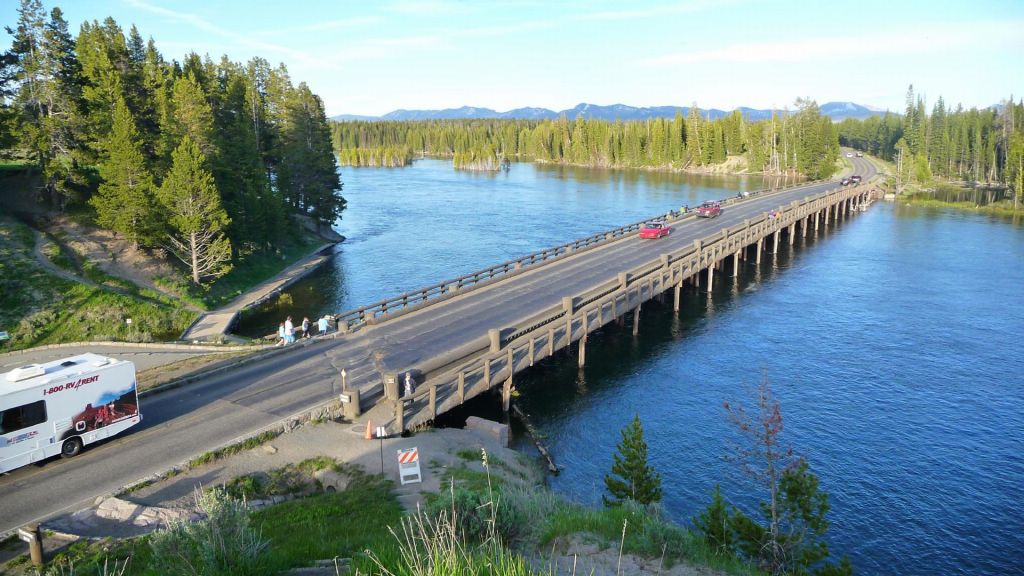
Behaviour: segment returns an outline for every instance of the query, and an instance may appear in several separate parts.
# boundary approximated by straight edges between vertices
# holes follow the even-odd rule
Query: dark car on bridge
[[[715,201],[706,201],[696,209],[697,217],[711,218],[719,216],[721,214],[722,210],[720,203]]]
[[[859,175],[854,175],[850,177],[851,183],[855,185],[860,183],[862,181],[862,177]]]
[[[842,186],[847,186],[851,184],[852,182],[851,178],[847,177],[848,178],[844,178],[840,181]]]
[[[658,220],[646,223],[641,229],[638,236],[642,239],[655,239],[665,237],[671,233],[671,229],[665,222]]]

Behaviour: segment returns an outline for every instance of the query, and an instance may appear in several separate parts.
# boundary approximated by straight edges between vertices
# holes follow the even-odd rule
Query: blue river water
[[[684,524],[705,506],[716,483],[729,501],[753,514],[760,490],[728,458],[739,440],[723,409],[723,401],[751,404],[753,391],[765,370],[785,418],[784,442],[806,458],[830,498],[828,543],[834,555],[848,554],[859,574],[1024,574],[1024,272],[1024,229],[1018,224],[962,212],[913,208],[880,201],[866,211],[764,259],[759,267],[749,260],[736,280],[717,275],[715,293],[686,292],[679,315],[668,305],[646,305],[636,339],[628,328],[607,327],[589,341],[587,369],[580,372],[573,356],[543,363],[517,380],[519,403],[541,431],[563,472],[550,480],[554,490],[597,506],[621,429],[638,413],[644,425],[651,463],[662,473],[667,515]],[[294,287],[286,303],[247,317],[242,331],[269,332],[284,311],[335,312],[676,207],[759,187],[760,180],[550,168],[517,163],[508,174],[484,175],[452,171],[448,163],[426,160],[404,169],[364,169],[343,171],[350,208],[337,228],[349,238],[321,271]],[[493,411],[493,400],[484,400],[475,410]]]

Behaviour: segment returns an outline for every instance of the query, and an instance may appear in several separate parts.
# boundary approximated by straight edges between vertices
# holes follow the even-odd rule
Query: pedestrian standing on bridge
[[[310,339],[310,322],[308,317],[304,317],[302,323],[303,338]]]
[[[328,329],[328,320],[326,314],[318,320],[318,331],[319,335],[323,335],[327,333]]]
[[[287,342],[286,338],[285,323],[279,323],[278,334],[278,340],[275,346],[284,346]]]

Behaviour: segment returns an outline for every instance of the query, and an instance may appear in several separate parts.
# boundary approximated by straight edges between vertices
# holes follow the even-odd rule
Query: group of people
[[[296,338],[311,338],[313,335],[311,331],[313,327],[308,317],[304,317],[301,323],[297,327],[293,322],[291,316],[288,316],[285,321],[279,324],[277,346],[284,346],[295,342]],[[318,335],[326,334],[330,328],[330,319],[328,315],[323,315],[317,322],[316,327],[318,331]]]

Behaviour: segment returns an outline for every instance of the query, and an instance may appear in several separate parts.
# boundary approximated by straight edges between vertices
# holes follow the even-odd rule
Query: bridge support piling
[[[757,240],[756,247],[756,264],[760,264],[762,259],[763,243],[763,237]]]
[[[674,300],[673,309],[677,314],[680,310],[680,300],[682,284],[681,285],[681,281],[674,286]]]
[[[772,254],[778,254],[779,237],[780,231],[776,230],[773,234],[773,249]]]
[[[632,333],[634,337],[638,336],[640,317],[641,305],[638,303],[636,308],[634,309],[633,322],[633,329]]]
[[[809,217],[805,216],[801,222],[801,237],[806,239],[807,230],[809,222]]]
[[[458,391],[458,395],[460,403],[461,404],[465,402],[465,373],[460,371],[458,375],[457,385]]]
[[[579,346],[578,368],[582,369],[585,367],[586,353],[586,345],[587,337],[585,333],[579,341]]]
[[[794,243],[796,227],[796,223],[795,221],[789,226],[788,242],[791,247]]]
[[[714,266],[709,266],[707,269],[707,292],[710,293],[712,292],[713,284],[713,280]]]
[[[816,211],[814,215],[814,227],[815,233],[817,233],[819,229],[819,227],[820,211]]]
[[[531,337],[529,341],[528,361],[530,367],[534,367],[535,355],[535,339]]]
[[[548,355],[549,357],[553,356],[555,349],[555,342],[554,329],[550,328],[548,331]]]
[[[739,274],[739,264],[741,252],[737,251],[733,257],[733,273],[732,275],[735,279]]]

